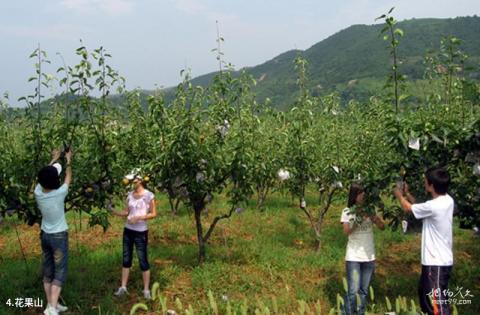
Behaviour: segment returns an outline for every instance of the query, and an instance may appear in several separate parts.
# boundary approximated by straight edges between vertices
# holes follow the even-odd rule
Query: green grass
[[[343,235],[339,219],[343,204],[339,198],[329,212],[322,236],[323,245],[320,252],[315,252],[315,239],[302,212],[294,206],[290,198],[277,193],[269,198],[263,212],[252,206],[242,213],[220,222],[213,235],[207,250],[207,262],[198,267],[194,220],[187,208],[182,208],[178,216],[171,216],[166,200],[159,198],[160,215],[149,223],[149,256],[152,269],[152,282],[159,281],[161,293],[168,298],[169,308],[175,308],[175,299],[179,297],[185,309],[190,305],[199,313],[208,313],[208,290],[212,291],[221,310],[225,310],[227,299],[233,305],[239,305],[247,298],[249,305],[257,305],[259,299],[272,310],[272,297],[276,298],[280,313],[289,313],[298,308],[297,300],[303,300],[311,305],[319,300],[325,312],[336,305],[337,292],[343,295],[344,259],[347,237]],[[74,223],[79,217],[69,213],[67,218],[70,228],[70,250],[68,279],[61,296],[74,314],[126,314],[135,303],[141,301],[142,282],[138,262],[135,258],[128,287],[130,292],[129,297],[118,299],[112,295],[119,284],[121,265],[121,239],[123,222],[121,218],[112,218],[112,227],[104,234],[100,227],[90,228],[85,220],[83,230],[76,233]],[[0,228],[0,314],[22,313],[22,309],[8,308],[5,304],[7,298],[44,297],[41,285],[38,227],[18,226],[23,246],[27,254],[28,272],[25,267],[13,227],[14,219],[10,217]],[[420,236],[387,230],[375,232],[377,256],[377,270],[372,284],[379,305],[383,305],[384,297],[388,296],[393,302],[399,294],[417,302],[416,292],[420,269]],[[455,228],[455,266],[450,288],[459,286],[470,290],[475,297],[480,293],[479,275],[480,244],[472,232]],[[226,207],[224,198],[219,197],[209,207],[209,216],[203,218],[207,222]],[[472,305],[459,305],[459,314],[480,314],[480,306],[473,297]]]

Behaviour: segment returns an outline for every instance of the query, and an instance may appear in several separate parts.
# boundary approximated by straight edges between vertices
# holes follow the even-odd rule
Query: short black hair
[[[60,186],[60,180],[57,169],[53,166],[48,165],[42,168],[39,172],[37,177],[38,181],[43,188],[48,189],[58,189]]]
[[[350,187],[347,206],[349,207],[349,208],[355,205],[357,196],[365,191],[364,187],[361,184],[357,183],[352,183]]]
[[[441,167],[432,167],[425,172],[425,177],[427,181],[428,184],[433,185],[433,187],[436,193],[439,194],[443,195],[447,193],[449,187],[450,181],[450,176],[447,170]]]

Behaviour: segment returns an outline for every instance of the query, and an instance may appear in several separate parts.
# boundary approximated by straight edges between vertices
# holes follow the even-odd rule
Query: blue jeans
[[[148,230],[143,232],[135,231],[124,227],[123,240],[123,268],[129,268],[132,266],[133,254],[133,248],[135,244],[135,246],[140,265],[140,269],[143,271],[149,271],[150,267],[148,260],[147,248],[148,240]]]
[[[68,232],[66,231],[55,233],[46,233],[41,231],[40,235],[42,251],[42,267],[43,281],[47,283],[51,283],[57,286],[62,286],[66,279],[67,273],[68,251]]]
[[[348,289],[345,299],[345,314],[348,315],[354,314],[365,315],[366,303],[368,295],[370,282],[373,276],[375,267],[375,261],[365,262],[346,261],[346,270]],[[357,305],[357,293],[359,297],[360,305]]]

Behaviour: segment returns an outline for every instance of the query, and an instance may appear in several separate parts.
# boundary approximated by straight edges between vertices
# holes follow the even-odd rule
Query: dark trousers
[[[428,266],[422,265],[422,271],[418,290],[421,309],[425,313],[432,315],[451,315],[448,298],[445,294],[448,287],[448,282],[451,274],[452,266]]]
[[[133,254],[133,248],[135,244],[135,246],[140,265],[140,269],[143,271],[149,271],[150,267],[148,260],[147,246],[148,242],[148,230],[146,231],[140,232],[124,228],[123,239],[123,268],[129,268],[132,266]]]

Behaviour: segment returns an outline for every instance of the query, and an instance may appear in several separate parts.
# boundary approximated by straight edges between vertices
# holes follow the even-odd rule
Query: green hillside
[[[286,109],[293,103],[298,94],[297,75],[294,66],[294,59],[300,54],[308,61],[309,91],[314,96],[324,95],[334,92],[338,92],[344,104],[353,99],[364,101],[371,96],[380,94],[391,66],[391,58],[387,45],[380,34],[384,24],[354,25],[336,33],[305,50],[292,50],[285,52],[262,64],[237,70],[233,75],[237,75],[244,70],[258,82],[254,90],[258,101],[262,102],[269,97],[271,106],[280,109]],[[412,19],[399,22],[396,27],[402,29],[404,34],[398,47],[398,55],[400,59],[399,73],[407,76],[407,92],[412,96],[410,100],[414,102],[419,101],[435,86],[423,80],[426,67],[424,63],[425,56],[430,52],[439,52],[441,39],[450,35],[458,37],[462,42],[460,49],[469,56],[466,66],[471,69],[465,74],[475,80],[480,80],[480,16],[443,19]],[[208,86],[217,72],[212,72],[192,79],[192,85]],[[175,86],[162,90],[167,104],[175,97]],[[152,90],[139,90],[142,106],[147,107],[147,96],[153,94]],[[110,100],[115,104],[122,104],[125,100],[123,95],[111,95]]]
[[[257,80],[256,92],[260,100],[270,97],[273,106],[283,108],[293,101],[297,90],[296,77],[293,61],[298,54],[303,55],[309,63],[310,90],[313,95],[320,95],[336,91],[340,93],[344,101],[354,98],[362,100],[379,91],[383,84],[390,68],[390,55],[386,48],[387,44],[379,34],[381,29],[384,25],[380,24],[373,25],[354,25],[333,35],[305,50],[292,50],[284,53],[262,64],[244,69]],[[469,61],[471,66],[478,66],[480,58],[480,17],[474,16],[449,19],[414,19],[403,21],[396,24],[406,33],[399,44],[399,56],[402,63],[400,69],[401,73],[407,75],[410,82],[423,78],[425,67],[423,60],[428,51],[432,50],[439,51],[441,37],[452,35],[462,40],[461,49],[470,56]],[[215,73],[210,73],[193,79],[193,84],[204,86],[208,85]],[[479,78],[478,70],[474,70],[468,75]]]

